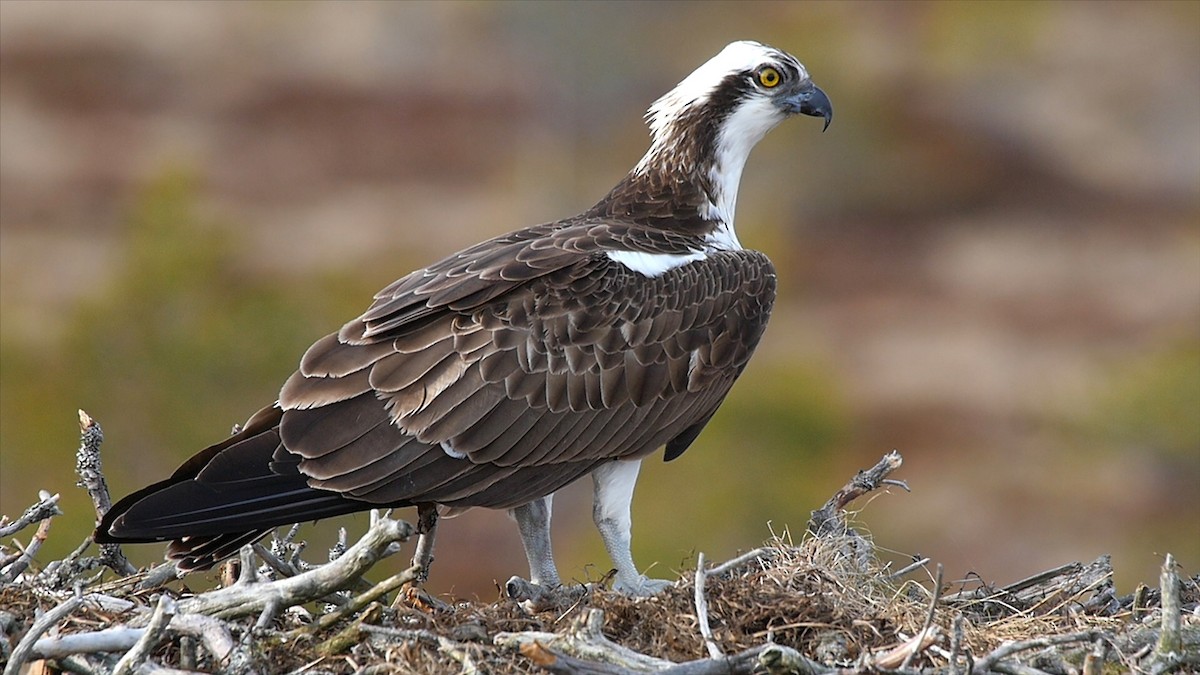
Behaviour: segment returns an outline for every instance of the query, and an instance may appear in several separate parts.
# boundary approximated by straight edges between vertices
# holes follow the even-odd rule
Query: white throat
[[[712,199],[700,207],[700,217],[718,223],[717,229],[709,238],[709,244],[716,249],[741,249],[734,227],[737,197],[741,176],[750,151],[768,132],[786,117],[766,94],[752,93],[742,100],[736,109],[724,119],[718,132],[711,165],[707,170],[712,189]],[[677,149],[688,130],[680,127],[687,113],[707,104],[716,88],[732,73],[743,72],[753,68],[773,51],[756,42],[743,41],[733,43],[700,67],[652,105],[647,115],[652,137],[651,146],[635,168],[636,172],[643,173],[655,166],[676,166],[687,160],[679,156]],[[686,171],[699,171],[703,167],[679,166]]]
[[[755,97],[746,101],[731,115],[726,119],[718,135],[715,159],[709,172],[714,188],[714,198],[707,206],[709,212],[701,215],[729,227],[731,239],[736,244],[736,235],[732,233],[738,192],[743,171],[752,149],[767,133],[784,119],[784,115],[768,99]]]

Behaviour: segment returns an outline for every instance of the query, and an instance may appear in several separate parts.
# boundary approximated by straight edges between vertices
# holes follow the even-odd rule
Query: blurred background
[[[769,253],[780,271],[780,301],[757,358],[700,440],[676,462],[646,461],[634,505],[634,558],[654,576],[669,577],[699,551],[719,560],[788,531],[798,540],[809,514],[849,477],[895,447],[903,453],[911,495],[894,490],[863,504],[859,518],[900,563],[922,554],[947,564],[947,580],[980,577],[1004,584],[1058,564],[1113,553],[1120,593],[1156,579],[1162,554],[1172,551],[1193,575],[1200,555],[1200,3],[586,3],[4,2],[0,14],[0,511],[16,517],[43,489],[63,493],[63,509],[39,558],[45,563],[72,550],[92,527],[92,508],[72,473],[79,407],[103,424],[105,467],[115,498],[160,478],[274,397],[308,345],[365,309],[373,292],[405,273],[483,238],[579,212],[600,198],[641,156],[649,140],[640,115],[652,101],[730,41],[751,37],[796,53],[834,102],[837,118],[826,134],[815,120],[798,119],[773,132],[755,151],[743,179],[737,224],[743,243]],[[502,513],[473,512],[443,524],[431,588],[491,600],[498,582],[526,570],[515,527]],[[609,565],[591,521],[589,481],[556,499],[555,542],[564,578],[598,579]],[[162,546],[128,547],[138,564],[160,559]],[[306,529],[318,560],[332,528]],[[336,520],[355,536],[367,526],[362,515]]]

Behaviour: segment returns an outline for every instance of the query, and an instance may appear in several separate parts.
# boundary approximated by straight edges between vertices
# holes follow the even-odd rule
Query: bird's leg
[[[561,582],[553,558],[550,525],[553,493],[510,510],[510,514],[516,520],[530,569],[530,581],[540,586],[551,588],[559,586]]]
[[[434,558],[433,552],[438,516],[436,504],[418,504],[417,526],[418,538],[411,565],[420,565],[421,569],[418,581],[422,584],[428,577],[430,567]]]
[[[593,472],[594,492],[593,518],[617,571],[614,589],[620,592],[633,595],[652,595],[665,589],[672,583],[665,580],[649,579],[638,572],[631,555],[631,518],[630,511],[633,492],[640,467],[641,460],[618,460],[601,466]]]

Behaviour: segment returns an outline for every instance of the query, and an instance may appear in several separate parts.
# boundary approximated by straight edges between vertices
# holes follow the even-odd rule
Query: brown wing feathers
[[[697,243],[670,232],[646,231],[632,237],[632,226],[570,222],[520,231],[477,246],[389,285],[363,315],[313,344],[281,391],[278,409],[257,422],[258,426],[191,460],[171,479],[177,483],[234,480],[221,466],[244,446],[272,454],[296,505],[267,496],[278,525],[366,507],[433,502],[454,506],[514,507],[551,492],[615,458],[644,455],[669,442],[676,457],[699,432],[746,363],[763,330],[774,294],[774,273],[765,257],[749,251],[712,253],[704,264],[690,264],[649,279],[606,258],[602,249],[687,251]],[[174,543],[173,556],[195,565],[209,564],[272,523],[252,518],[253,525]],[[140,532],[141,538],[179,537],[168,533]]]

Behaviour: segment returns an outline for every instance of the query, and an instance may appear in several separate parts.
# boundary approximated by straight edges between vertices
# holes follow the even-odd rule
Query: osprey
[[[643,158],[599,203],[578,216],[511,232],[470,247],[384,287],[364,313],[310,347],[272,405],[257,411],[236,434],[188,459],[171,477],[125,497],[104,516],[94,536],[101,543],[171,541],[167,555],[183,570],[208,568],[279,526],[381,507],[417,506],[427,535],[425,564],[431,560],[432,529],[437,514],[473,507],[508,509],[515,516],[535,584],[559,586],[549,540],[553,492],[589,474],[595,483],[594,519],[617,571],[615,589],[645,595],[667,585],[640,575],[630,554],[630,503],[641,460],[663,446],[668,462],[682,454],[706,425],[746,365],[766,327],[775,296],[775,270],[764,254],[742,248],[733,226],[739,179],[751,148],[773,127],[795,113],[832,119],[831,103],[793,56],[760,43],[733,42],[652,105],[647,115],[653,142]]]

